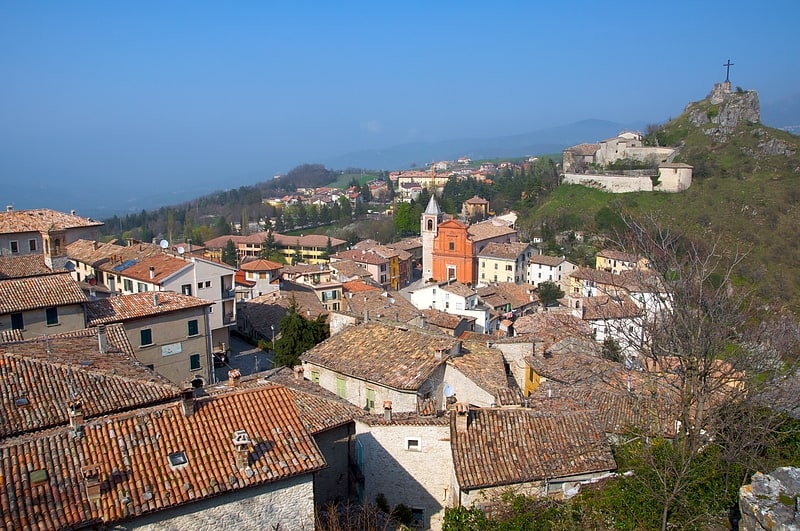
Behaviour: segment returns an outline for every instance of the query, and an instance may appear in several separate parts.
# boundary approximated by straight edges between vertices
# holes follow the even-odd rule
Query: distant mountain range
[[[379,150],[370,150],[351,153],[323,161],[329,168],[340,169],[350,167],[391,170],[422,166],[432,161],[447,160],[455,160],[461,157],[468,157],[474,160],[560,153],[565,147],[584,142],[594,142],[617,135],[620,131],[628,129],[641,130],[645,127],[644,123],[623,124],[606,120],[589,119],[570,124],[548,128],[522,134],[488,138],[469,138],[429,142],[408,143]]]
[[[775,101],[761,104],[761,120],[764,124],[796,134],[800,134],[800,92],[791,96]]]

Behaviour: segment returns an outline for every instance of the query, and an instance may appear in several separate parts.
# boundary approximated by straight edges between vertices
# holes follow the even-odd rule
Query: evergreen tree
[[[238,260],[237,250],[234,242],[230,239],[228,239],[225,247],[222,254],[222,260],[223,262],[232,266],[237,266]]]
[[[311,320],[305,318],[298,310],[296,300],[292,297],[287,314],[281,321],[279,325],[280,337],[275,344],[275,353],[273,361],[276,366],[284,366],[291,367],[298,364],[300,355],[329,337],[330,333],[325,315],[320,315],[316,318]]]
[[[542,306],[546,307],[550,306],[565,295],[562,289],[555,282],[549,281],[544,281],[538,285],[537,290]]]
[[[262,249],[259,256],[265,259],[270,259],[270,258],[276,250],[274,234],[271,227],[267,231],[267,235],[264,240],[262,244]]]

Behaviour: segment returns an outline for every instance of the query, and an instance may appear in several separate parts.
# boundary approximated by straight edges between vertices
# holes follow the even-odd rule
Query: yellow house
[[[627,253],[613,250],[604,250],[597,253],[596,258],[596,263],[595,268],[598,270],[608,271],[617,274],[623,271],[638,269],[647,269],[649,265],[648,259]]]

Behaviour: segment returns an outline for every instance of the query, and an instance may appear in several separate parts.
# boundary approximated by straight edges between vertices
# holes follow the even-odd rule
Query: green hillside
[[[574,185],[557,187],[536,209],[526,213],[527,222],[537,227],[543,222],[553,224],[560,230],[578,229],[598,230],[598,213],[606,206],[615,213],[639,216],[654,215],[665,224],[704,240],[710,240],[719,236],[726,247],[748,252],[741,269],[742,278],[754,287],[767,303],[774,302],[773,308],[789,307],[800,311],[800,247],[797,243],[797,230],[800,225],[800,155],[800,138],[756,123],[740,123],[731,131],[721,135],[712,122],[694,126],[690,116],[715,118],[721,107],[704,100],[690,105],[686,112],[649,135],[651,141],[681,148],[674,161],[694,165],[693,185],[685,192],[674,194],[660,192],[613,194]]]

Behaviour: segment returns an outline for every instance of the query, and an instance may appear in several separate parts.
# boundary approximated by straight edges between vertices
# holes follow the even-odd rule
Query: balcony
[[[221,299],[231,299],[235,297],[235,291],[233,288],[229,288],[223,287],[221,290]]]
[[[233,313],[227,313],[223,315],[223,325],[231,325],[236,324],[235,318]]]

